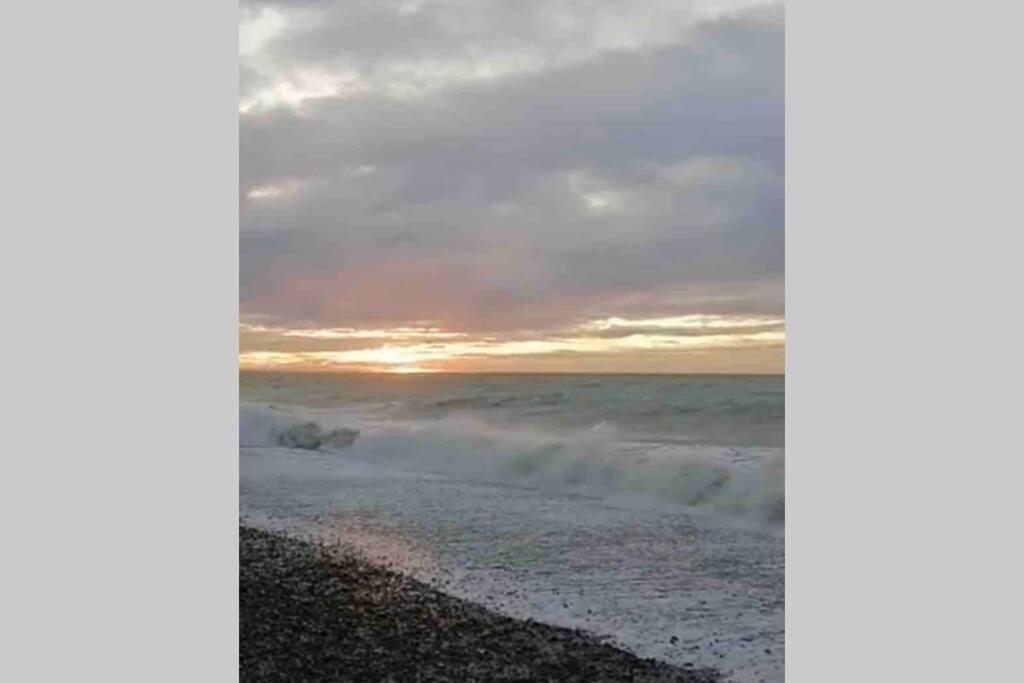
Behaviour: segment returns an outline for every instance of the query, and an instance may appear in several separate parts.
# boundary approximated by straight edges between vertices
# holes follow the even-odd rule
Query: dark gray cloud
[[[286,97],[248,108],[240,123],[242,315],[266,315],[295,325],[400,325],[419,320],[466,330],[558,329],[589,318],[611,316],[651,317],[689,313],[782,314],[783,308],[784,238],[784,45],[782,8],[774,5],[698,22],[684,3],[652,3],[679,22],[654,27],[649,20],[614,22],[617,2],[497,3],[459,18],[460,3],[244,3],[244,16],[257,17],[271,6],[284,25],[241,63],[243,100],[284,82]]]

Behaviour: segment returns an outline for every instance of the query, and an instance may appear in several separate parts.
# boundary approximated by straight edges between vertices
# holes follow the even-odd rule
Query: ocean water
[[[355,375],[243,373],[240,378],[240,514],[251,523],[340,542],[457,594],[515,616],[586,629],[641,655],[724,670],[738,681],[781,681],[784,677],[784,378],[772,376],[458,375]]]

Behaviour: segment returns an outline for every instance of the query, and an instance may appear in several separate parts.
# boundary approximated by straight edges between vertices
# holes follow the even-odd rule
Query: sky
[[[407,372],[556,372],[781,373],[784,367],[784,11],[782,4],[754,0],[242,0],[240,19],[240,367],[247,369]]]

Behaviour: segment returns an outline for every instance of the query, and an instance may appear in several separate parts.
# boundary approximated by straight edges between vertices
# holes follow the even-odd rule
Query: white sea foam
[[[780,523],[784,520],[784,454],[780,448],[740,448],[627,440],[612,426],[603,422],[588,429],[545,430],[532,427],[497,427],[465,415],[426,420],[385,420],[346,410],[247,405],[240,408],[240,442],[243,447],[278,446],[305,448],[295,435],[320,434],[317,451],[344,451],[344,457],[400,469],[446,475],[451,477],[601,496],[629,496]]]
[[[784,386],[781,378],[729,377],[288,375],[267,373],[242,375],[240,513],[247,521],[273,525],[297,534],[331,539],[457,594],[512,615],[588,630],[646,657],[717,668],[739,683],[784,680]],[[322,438],[338,430],[346,430],[340,442]]]

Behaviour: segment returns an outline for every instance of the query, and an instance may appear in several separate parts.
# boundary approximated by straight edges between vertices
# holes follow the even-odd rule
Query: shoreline
[[[239,589],[240,627],[239,652],[240,681],[322,680],[363,682],[450,681],[570,681],[587,682],[610,681],[698,683],[720,682],[724,679],[716,671],[673,666],[653,659],[643,659],[584,632],[501,615],[475,603],[448,595],[419,581],[354,556],[335,554],[311,542],[242,525],[239,529],[240,580]]]

